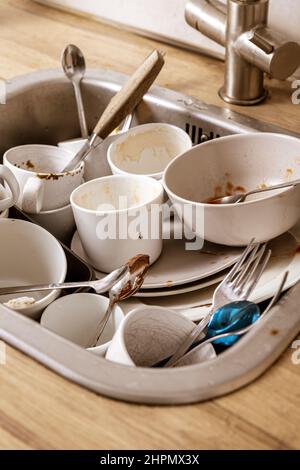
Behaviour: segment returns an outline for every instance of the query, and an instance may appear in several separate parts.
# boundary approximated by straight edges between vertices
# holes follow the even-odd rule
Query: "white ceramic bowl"
[[[154,306],[142,306],[135,309],[126,315],[116,333],[108,349],[105,358],[111,361],[130,366],[150,367],[159,362],[166,359],[174,353],[186,337],[195,327],[194,323],[179,313],[172,310]],[[215,358],[216,354],[212,345],[208,345],[208,347],[204,347],[202,351],[199,355],[193,355],[188,363],[183,359],[180,365],[187,365]]]
[[[131,129],[114,140],[108,150],[107,157],[111,170],[113,174],[130,174],[150,176],[158,180],[162,178],[163,172],[166,167],[172,159],[191,148],[193,143],[187,133],[180,128],[169,124],[161,123],[151,123],[149,124],[141,125]]]
[[[67,270],[67,263],[65,253],[59,242],[49,233],[45,229],[27,221],[0,218],[0,286],[3,287],[11,286],[59,282],[63,282],[65,278]],[[36,293],[6,295],[0,297],[0,302],[4,303],[12,299],[26,296],[37,300],[33,305],[17,310],[21,313],[32,318],[38,318],[43,309],[59,296],[59,290]]]
[[[279,134],[261,133],[254,133],[245,135],[236,135],[218,139],[199,145],[172,161],[165,170],[163,184],[168,195],[175,208],[187,227],[200,237],[215,243],[234,246],[245,246],[253,237],[258,242],[267,241],[285,232],[295,225],[300,215],[300,186],[264,193],[250,197],[243,203],[232,205],[218,205],[202,203],[210,198],[257,188],[263,185],[270,185],[300,178],[300,139]],[[183,211],[188,206],[192,206],[193,218]],[[197,227],[194,220],[198,220]]]
[[[120,307],[116,306],[100,338],[96,347],[88,348],[94,336],[97,326],[103,317],[107,309],[109,302],[108,298],[100,295],[87,293],[79,293],[77,294],[68,295],[58,299],[46,308],[41,318],[41,325],[61,336],[79,345],[100,356],[104,356],[112,338],[119,326],[124,316]]]

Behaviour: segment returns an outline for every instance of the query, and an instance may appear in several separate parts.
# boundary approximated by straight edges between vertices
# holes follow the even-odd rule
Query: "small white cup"
[[[3,159],[5,166],[10,169],[15,176],[20,186],[20,195],[17,202],[18,206],[27,213],[34,214],[44,211],[53,210],[68,205],[71,192],[82,183],[84,171],[84,163],[70,172],[62,172],[62,168],[64,168],[73,157],[72,152],[54,146],[34,144],[32,145],[24,145],[12,148],[5,152]]]
[[[141,176],[112,175],[90,181],[75,189],[71,196],[71,203],[78,231],[84,250],[93,266],[100,271],[109,272],[115,269],[137,254],[147,254],[150,258],[150,263],[154,263],[161,253],[162,249],[162,220],[161,205],[163,201],[163,188],[161,183],[152,178]]]
[[[75,231],[76,226],[73,213],[72,208],[70,204],[69,204],[61,208],[48,211],[42,211],[37,214],[31,214],[31,218],[47,230],[58,239],[67,245],[70,242],[71,238]]]
[[[0,178],[3,182],[10,190],[10,195],[7,191],[0,183],[0,213],[5,212],[16,203],[19,197],[19,186],[17,181],[12,171],[11,171],[4,165],[0,164]]]
[[[96,347],[89,347],[95,336],[96,329],[104,316],[107,310],[109,302],[109,298],[100,295],[87,293],[79,293],[65,296],[57,300],[47,307],[41,318],[41,325],[46,328],[88,350],[97,355],[104,356],[112,338],[124,318],[124,314],[119,306],[115,307],[99,340]]]
[[[141,125],[131,129],[127,132],[115,139],[108,149],[107,159],[113,174],[131,174],[151,176],[156,179],[160,180],[167,165],[177,156],[192,148],[192,142],[187,133],[180,128],[169,124],[159,123],[152,123]]]
[[[153,306],[154,307],[144,306],[135,309],[125,316],[110,345],[105,356],[108,360],[129,366],[150,367],[164,360],[173,355],[188,334],[192,332],[195,327],[194,323],[179,313],[165,308]],[[213,346],[209,345],[202,354],[197,356],[197,358],[193,357],[193,363],[211,359],[216,357]],[[183,365],[189,365],[185,361]]]

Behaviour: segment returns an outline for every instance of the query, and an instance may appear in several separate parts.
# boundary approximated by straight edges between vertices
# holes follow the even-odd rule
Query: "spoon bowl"
[[[79,48],[72,44],[68,44],[65,48],[62,54],[62,67],[67,78],[72,82],[74,89],[78,112],[79,121],[81,130],[82,138],[88,138],[88,132],[85,114],[83,104],[81,90],[80,85],[83,78],[85,74],[86,68],[85,60],[83,54]]]
[[[287,182],[269,186],[269,187],[260,188],[249,191],[245,193],[240,193],[229,196],[215,198],[209,202],[212,204],[232,204],[244,202],[248,196],[255,194],[257,194],[268,191],[272,191],[286,188],[300,184],[300,179],[299,179]]]
[[[115,305],[120,301],[124,300],[134,295],[141,287],[150,265],[150,259],[148,255],[137,255],[127,262],[128,272],[109,290],[109,303],[108,308],[104,317],[101,321],[96,329],[95,336],[90,347],[96,346],[114,309]]]

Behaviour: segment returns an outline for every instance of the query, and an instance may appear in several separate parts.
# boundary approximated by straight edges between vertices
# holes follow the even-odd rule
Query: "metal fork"
[[[209,312],[194,329],[188,336],[171,358],[167,362],[164,367],[173,367],[179,360],[199,338],[201,334],[207,327],[213,313],[223,306],[231,302],[241,300],[247,300],[256,286],[267,265],[271,255],[271,250],[266,250],[266,244],[260,247],[260,245],[252,240],[244,251],[240,258],[214,292],[212,306]]]
[[[257,326],[273,307],[277,302],[284,288],[289,273],[287,270],[284,275],[276,292],[271,300],[256,322],[244,328],[238,330],[225,333],[209,338],[201,343],[183,356],[180,360],[189,358],[187,357],[199,351],[204,346],[212,343],[217,340],[231,336],[242,336],[244,335]],[[173,366],[179,365],[177,361]]]

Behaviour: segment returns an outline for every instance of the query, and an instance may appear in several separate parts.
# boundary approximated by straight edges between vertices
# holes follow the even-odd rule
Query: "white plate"
[[[289,232],[269,242],[269,245],[273,252],[268,265],[253,294],[251,295],[250,300],[257,303],[270,299],[275,293],[278,288],[284,273],[289,270],[289,274],[285,286],[285,290],[294,286],[300,279],[300,223]],[[215,286],[211,286],[197,291],[174,296],[168,296],[157,298],[148,298],[129,300],[126,306],[128,312],[131,306],[130,302],[135,302],[135,307],[138,302],[150,305],[156,305],[179,310],[190,319],[194,321],[199,320],[208,313],[212,302],[212,298]]]
[[[145,281],[143,285],[143,290],[148,289],[155,289],[168,288],[193,282],[206,278],[220,272],[234,264],[242,252],[241,248],[225,247],[209,243],[204,248],[208,251],[202,252],[185,250],[185,242],[182,240],[165,240],[164,243],[162,255],[149,270]],[[83,249],[78,233],[79,232],[75,232],[71,245],[71,249],[84,260],[91,264]],[[99,271],[94,271],[98,279],[104,278],[105,274]]]
[[[176,286],[169,289],[168,288],[156,289],[140,289],[134,296],[144,298],[152,298],[170,296],[176,296],[180,294],[188,293],[200,290],[219,283],[221,282],[229,271],[228,269],[216,274],[217,275],[210,276],[206,278],[199,281],[195,281],[194,283],[184,284],[181,286]]]

